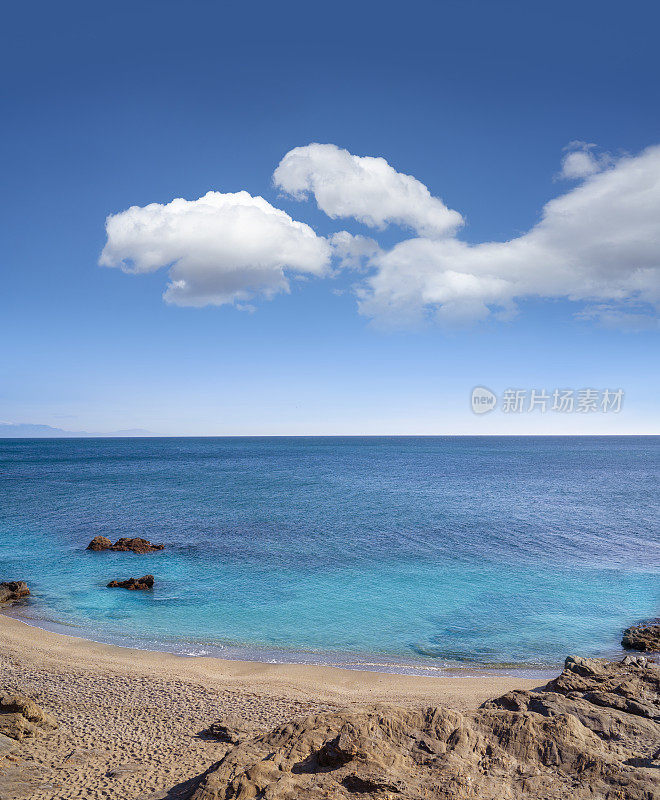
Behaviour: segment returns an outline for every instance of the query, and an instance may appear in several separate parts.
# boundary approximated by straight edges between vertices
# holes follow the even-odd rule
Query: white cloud
[[[376,241],[368,237],[353,235],[346,231],[341,231],[329,237],[332,250],[340,268],[358,270],[362,269],[380,252],[380,248]]]
[[[597,320],[601,326],[635,333],[643,331],[660,331],[660,318],[652,315],[638,303],[632,301],[615,304],[594,304],[587,307],[576,315],[580,319],[588,321]]]
[[[493,312],[509,315],[515,312],[515,300],[527,297],[560,298],[595,303],[592,315],[599,316],[599,304],[610,322],[616,316],[613,311],[617,304],[635,303],[636,308],[656,309],[660,303],[660,146],[649,148],[636,157],[623,157],[610,168],[589,177],[573,190],[545,204],[541,221],[526,234],[506,242],[490,242],[474,245],[455,239],[436,240],[427,238],[409,239],[370,259],[375,270],[358,290],[360,312],[392,324],[406,323],[430,315],[449,322],[468,322],[488,316]]]
[[[596,144],[579,141],[573,141],[565,148],[566,154],[562,160],[562,167],[559,177],[570,180],[575,180],[587,177],[603,170],[612,164],[613,158],[607,153],[596,153]]]
[[[244,192],[235,193],[210,192],[197,200],[176,199],[167,204],[154,203],[143,207],[134,206],[125,211],[108,217],[106,223],[107,241],[100,259],[101,265],[121,268],[130,273],[147,273],[169,266],[169,282],[163,297],[167,302],[187,306],[241,304],[255,296],[270,297],[289,288],[288,274],[323,276],[328,270],[331,253],[330,245],[307,225],[295,220],[263,199]]]
[[[356,157],[332,145],[313,145],[289,151],[274,174],[277,185],[296,196],[314,195],[321,208],[332,216],[351,216],[376,227],[392,222],[413,226],[420,234],[383,250],[374,239],[341,231],[326,239],[261,198],[242,192],[230,195],[212,191],[195,201],[177,199],[165,205],[136,206],[107,218],[107,241],[99,263],[139,274],[169,268],[169,281],[163,298],[170,303],[194,306],[232,304],[245,308],[253,297],[270,297],[289,288],[290,278],[331,275],[331,260],[341,267],[361,271],[357,291],[359,311],[388,325],[405,325],[428,317],[451,324],[465,324],[492,316],[505,319],[516,313],[517,301],[527,298],[566,299],[580,303],[579,317],[631,329],[654,327],[660,302],[660,145],[616,160],[584,143],[571,143],[568,156],[582,154],[588,161],[569,167],[570,176],[582,178],[578,186],[545,204],[540,221],[529,231],[509,241],[470,244],[449,233],[461,219],[414,178],[397,173],[382,159]]]
[[[296,199],[304,199],[313,194],[319,208],[331,218],[353,218],[371,227],[380,228],[392,223],[412,228],[421,235],[432,237],[442,236],[452,232],[463,223],[460,213],[448,208],[439,198],[433,197],[426,186],[412,176],[397,172],[382,158],[356,156],[331,144],[311,144],[293,149],[284,156],[273,176],[276,186]]]

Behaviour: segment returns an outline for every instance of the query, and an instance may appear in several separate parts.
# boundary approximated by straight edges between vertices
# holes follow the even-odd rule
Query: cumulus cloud
[[[448,208],[441,199],[432,196],[427,187],[412,176],[397,172],[382,158],[356,156],[332,144],[311,144],[295,148],[286,154],[275,171],[274,176],[275,185],[288,195],[300,200],[313,195],[319,208],[331,218],[353,218],[370,227],[382,228],[391,223],[411,228],[421,235],[429,237],[443,236],[452,232],[464,222],[459,213]]]
[[[613,160],[609,153],[597,153],[595,144],[581,141],[573,141],[565,148],[566,154],[563,158],[559,177],[570,180],[575,180],[585,178],[603,170],[610,166]]]
[[[380,252],[380,248],[376,241],[371,238],[358,235],[353,235],[346,231],[341,231],[329,237],[329,241],[332,248],[333,254],[337,261],[337,266],[344,269],[361,270]]]
[[[331,256],[330,244],[307,225],[295,220],[263,199],[242,191],[237,193],[210,192],[196,200],[176,199],[167,204],[154,203],[143,207],[134,206],[122,212],[109,216],[106,221],[107,242],[100,257],[100,265],[120,268],[129,273],[147,273],[169,266],[169,282],[163,297],[167,302],[185,306],[240,304],[256,296],[269,297],[289,289],[289,276],[320,276],[327,273]]]
[[[608,169],[589,176],[575,189],[546,203],[540,222],[525,234],[506,242],[489,242],[473,245],[454,238],[439,240],[423,237],[406,240],[370,259],[374,270],[359,289],[359,309],[365,314],[399,325],[429,315],[450,323],[475,321],[494,313],[509,316],[515,312],[516,300],[527,297],[560,298],[593,303],[591,315],[613,321],[617,304],[633,303],[647,312],[660,305],[660,147],[655,146],[634,157],[623,157]]]
[[[454,231],[462,219],[415,178],[397,173],[384,159],[355,156],[332,145],[311,145],[290,150],[274,173],[277,186],[296,197],[314,196],[320,208],[333,217],[352,217],[376,228],[393,222],[414,228],[417,235],[384,249],[374,239],[340,230],[326,239],[261,198],[242,191],[231,195],[212,191],[197,200],[135,206],[107,218],[107,241],[99,263],[137,274],[168,268],[170,278],[164,296],[166,302],[192,306],[234,304],[245,308],[251,299],[288,291],[291,278],[336,275],[331,266],[358,271],[357,297],[360,312],[388,325],[400,326],[430,318],[449,324],[468,324],[487,317],[510,318],[517,312],[517,302],[526,298],[566,299],[579,303],[579,317],[634,330],[656,327],[660,301],[660,146],[651,147],[638,155],[613,158],[587,143],[573,142],[563,160],[562,174],[581,182],[545,205],[539,222],[527,232],[508,241],[469,243],[458,238]]]

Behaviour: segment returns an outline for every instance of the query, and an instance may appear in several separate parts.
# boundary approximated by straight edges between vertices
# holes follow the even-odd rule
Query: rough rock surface
[[[12,581],[8,582],[0,582],[0,605],[10,604],[30,595],[29,589],[27,585],[24,581]]]
[[[57,726],[54,718],[47,714],[35,703],[24,695],[3,693],[0,697],[0,735],[19,741],[36,736],[39,729],[54,730]]]
[[[120,538],[112,545],[110,549],[117,552],[126,552],[128,551],[140,554],[150,553],[164,549],[164,544],[153,544],[149,541],[139,537],[133,538]]]
[[[113,544],[109,538],[102,536],[96,536],[87,547],[88,550],[97,551],[103,551],[108,550],[116,552],[131,552],[139,554],[144,554],[159,551],[164,549],[164,544],[153,544],[148,540],[138,537],[122,537]]]
[[[247,739],[252,738],[255,734],[255,727],[246,723],[238,714],[228,714],[218,721],[210,725],[203,733],[203,735],[225,743],[236,744]]]
[[[146,575],[136,579],[132,577],[126,580],[121,581],[113,580],[107,584],[107,588],[122,588],[130,590],[145,590],[152,589],[154,584],[154,575]]]
[[[102,536],[95,536],[88,545],[86,549],[89,550],[98,552],[99,551],[109,550],[111,548],[112,544],[111,540],[106,537]]]
[[[649,652],[660,652],[660,621],[647,624],[642,624],[630,627],[624,631],[622,641],[623,648]]]
[[[569,657],[560,676],[537,691],[516,691],[484,704],[480,710],[465,714],[441,707],[415,711],[385,705],[321,714],[280,726],[270,733],[236,745],[202,778],[193,800],[249,800],[325,800],[337,798],[372,800],[553,800],[651,800],[660,794],[660,667],[642,658],[629,657],[618,663]]]

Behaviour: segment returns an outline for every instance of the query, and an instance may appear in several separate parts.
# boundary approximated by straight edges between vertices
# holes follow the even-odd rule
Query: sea
[[[193,656],[340,666],[421,675],[492,671],[544,674],[557,668],[568,654],[610,657],[619,655],[622,628],[659,615],[660,607],[660,438],[653,437],[303,437],[0,439],[0,580],[27,580],[32,597],[9,612],[34,626],[93,640]],[[164,551],[148,555],[86,551],[87,543],[98,534],[113,539],[137,535],[165,545]],[[105,588],[109,580],[154,574],[154,590],[137,592]]]

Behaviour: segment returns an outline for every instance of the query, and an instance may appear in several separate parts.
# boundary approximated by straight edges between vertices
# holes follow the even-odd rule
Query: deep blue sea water
[[[618,654],[621,629],[632,622],[657,615],[660,609],[660,439],[652,437],[334,437],[326,438],[203,438],[0,440],[0,580],[27,579],[34,597],[18,612],[36,623],[90,638],[190,654],[355,665],[426,672],[453,666],[500,666],[555,667],[567,654],[606,655]],[[86,552],[86,544],[99,533],[108,537],[140,536],[166,544],[166,551],[149,556]],[[129,592],[104,588],[109,579],[155,574],[154,592]]]

